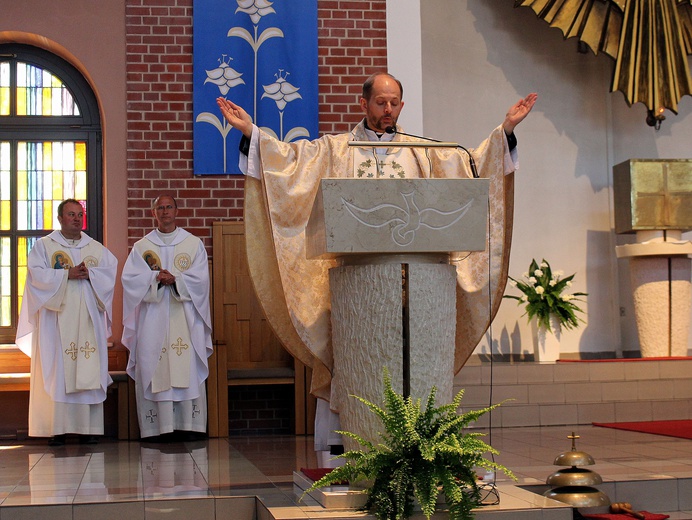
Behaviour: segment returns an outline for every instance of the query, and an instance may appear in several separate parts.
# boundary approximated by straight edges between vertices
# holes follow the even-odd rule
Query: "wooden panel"
[[[219,437],[218,396],[218,370],[217,366],[218,362],[218,347],[215,345],[212,336],[213,351],[212,355],[208,358],[208,364],[209,374],[206,382],[207,400],[207,411],[208,433],[210,437]],[[213,265],[210,260],[208,267],[209,267],[210,291],[210,304],[212,316],[212,333],[213,335],[214,325],[213,302],[214,302]]]
[[[108,352],[108,370],[112,372],[113,371],[125,371],[127,366],[128,358],[129,353],[125,347],[120,344],[113,346],[109,345]]]
[[[212,246],[214,253],[212,260],[212,282],[211,286],[213,330],[214,353],[210,365],[210,374],[207,384],[207,388],[213,388],[214,392],[210,392],[208,401],[209,435],[213,437],[223,437],[228,436],[228,397],[226,359],[226,345],[223,339],[225,335],[225,328],[223,315],[222,292],[224,272],[223,227],[214,222],[212,233]]]
[[[3,347],[0,350],[0,374],[7,373],[30,373],[30,357],[25,354],[16,347]]]
[[[222,233],[214,236],[221,239],[220,248],[214,242],[214,253],[215,261],[222,260],[223,271],[215,270],[215,285],[216,291],[214,299],[215,317],[221,320],[221,324],[215,324],[215,339],[227,345],[226,363],[227,369],[255,369],[284,367],[293,368],[293,359],[273,333],[265,318],[255,294],[249,274],[244,241],[244,227],[242,222],[214,223],[223,229]],[[218,257],[220,251],[223,257]],[[220,305],[223,310],[217,310]]]
[[[246,254],[243,222],[215,222],[213,226],[213,308],[217,387],[218,436],[228,435],[228,400],[227,385],[296,383],[296,431],[306,433],[306,401],[312,399],[309,395],[309,381],[305,383],[305,370],[298,366],[301,380],[298,385],[293,375],[287,379],[285,372],[295,374],[297,361],[285,350],[266,320],[250,279]],[[242,377],[235,377],[229,381],[229,370],[235,374],[244,373]],[[314,413],[308,419],[314,422]]]
[[[224,235],[224,252],[227,253],[223,289],[224,322],[225,342],[230,347],[227,354],[227,369],[246,369],[272,367],[292,367],[294,361],[273,333],[266,320],[255,294],[249,274],[245,250],[244,235],[239,233]],[[243,225],[233,227],[242,233]]]

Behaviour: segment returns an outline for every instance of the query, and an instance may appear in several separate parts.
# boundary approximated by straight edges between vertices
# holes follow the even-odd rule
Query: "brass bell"
[[[576,449],[575,439],[580,438],[573,431],[571,436],[567,436],[572,440],[572,447],[570,451],[559,454],[554,461],[554,465],[571,467],[561,469],[552,474],[547,478],[546,483],[552,488],[545,492],[544,496],[566,503],[578,508],[606,506],[610,505],[610,500],[606,494],[592,486],[602,484],[602,477],[597,473],[579,466],[595,465],[595,460],[588,454]]]

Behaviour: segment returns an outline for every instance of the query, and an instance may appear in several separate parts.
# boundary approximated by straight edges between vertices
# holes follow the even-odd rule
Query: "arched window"
[[[76,198],[87,209],[83,230],[98,241],[102,236],[102,169],[101,128],[98,107],[94,94],[84,77],[71,65],[61,58],[39,48],[18,44],[0,44],[0,343],[14,342],[26,275],[27,255],[36,240],[59,227],[56,214],[58,203],[67,198]]]

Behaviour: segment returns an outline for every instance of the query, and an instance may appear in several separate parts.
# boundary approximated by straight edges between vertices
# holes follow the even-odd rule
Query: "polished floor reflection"
[[[293,508],[292,518],[312,518],[316,505],[298,501],[293,486],[293,472],[301,468],[318,466],[310,437],[294,436],[273,436],[269,437],[236,437],[184,443],[162,444],[118,441],[105,439],[95,446],[83,445],[70,438],[64,447],[48,447],[45,440],[31,440],[24,442],[0,441],[0,520],[23,517],[17,513],[21,507],[129,503],[135,512],[127,518],[174,518],[161,509],[148,509],[146,505],[174,499],[216,499],[228,497],[256,497]],[[547,476],[559,468],[553,465],[556,455],[571,448],[569,436],[573,431],[578,434],[577,449],[592,454],[597,464],[588,468],[600,474],[604,481],[603,489],[614,500],[631,502],[636,509],[668,512],[673,519],[692,518],[692,441],[588,426],[493,429],[484,439],[501,452],[496,461],[510,468],[519,478],[518,485],[529,488],[543,485]],[[221,515],[219,506],[210,505],[210,517],[239,518],[241,508],[253,509],[254,504],[230,505],[232,516]],[[64,509],[41,508],[41,517],[59,520]],[[499,485],[513,484],[501,473],[496,477]],[[189,503],[200,519],[200,504]],[[122,518],[122,514],[114,511],[113,518]],[[79,518],[72,512],[67,518]]]

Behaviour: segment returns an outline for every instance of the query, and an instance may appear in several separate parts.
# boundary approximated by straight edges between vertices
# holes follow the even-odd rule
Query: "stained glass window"
[[[12,293],[11,289],[12,271],[11,266],[10,241],[10,237],[0,237],[0,324],[8,327],[11,323],[11,308],[12,310],[11,299]]]
[[[97,105],[92,91],[81,74],[63,60],[44,51],[24,45],[0,44],[0,339],[0,343],[13,343],[27,274],[27,260],[29,252],[38,239],[59,227],[57,208],[61,201],[70,198],[78,199],[86,209],[83,230],[100,241],[100,173],[96,167],[100,162],[100,122]]]
[[[59,78],[47,71],[27,63],[17,63],[16,71],[17,77],[16,95],[17,99],[16,112],[18,116],[35,115],[50,116],[79,115],[78,107],[69,91]]]
[[[86,142],[49,142],[17,142],[17,230],[51,230],[59,228],[59,224],[55,210],[63,199],[74,198],[86,205],[87,193],[87,176],[85,161],[77,159],[86,155]]]
[[[10,229],[11,209],[10,190],[10,177],[11,173],[10,168],[10,142],[0,142],[0,230],[5,231]]]
[[[5,116],[10,114],[10,64],[7,62],[0,62],[0,116]]]

